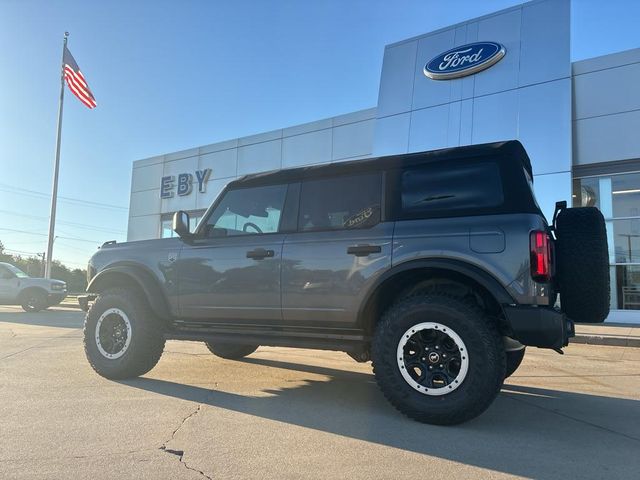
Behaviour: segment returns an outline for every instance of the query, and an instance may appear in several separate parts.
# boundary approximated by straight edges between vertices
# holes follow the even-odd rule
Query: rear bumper
[[[570,337],[575,335],[573,322],[562,313],[551,307],[513,306],[505,306],[504,311],[512,331],[512,336],[524,345],[537,347],[558,349],[567,345]]]

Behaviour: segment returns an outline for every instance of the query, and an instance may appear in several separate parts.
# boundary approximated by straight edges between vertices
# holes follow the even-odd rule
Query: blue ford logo
[[[477,73],[493,65],[503,58],[506,53],[505,47],[499,43],[491,42],[479,42],[461,46],[447,51],[431,59],[424,67],[424,74],[428,77],[435,80],[444,80],[457,78]]]

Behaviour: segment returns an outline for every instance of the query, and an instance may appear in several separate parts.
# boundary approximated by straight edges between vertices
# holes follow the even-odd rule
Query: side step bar
[[[299,348],[306,348],[339,351],[361,351],[368,341],[364,338],[352,338],[355,336],[340,336],[341,338],[336,338],[332,335],[302,336],[286,335],[281,332],[267,333],[241,333],[218,331],[205,332],[201,331],[179,331],[173,330],[165,334],[166,339],[198,341],[213,341],[238,344],[255,344],[263,346],[273,346]]]

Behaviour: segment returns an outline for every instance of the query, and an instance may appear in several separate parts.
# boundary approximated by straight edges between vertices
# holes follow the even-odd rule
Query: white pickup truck
[[[67,287],[65,282],[53,279],[37,278],[32,278],[16,267],[8,263],[0,262],[0,304],[21,305],[24,310],[28,312],[34,312],[42,310],[59,303],[67,296]]]

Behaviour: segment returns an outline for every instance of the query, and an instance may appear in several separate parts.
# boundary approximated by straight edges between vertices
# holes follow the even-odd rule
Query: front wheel
[[[34,289],[35,290],[28,290],[23,293],[20,300],[21,306],[25,312],[37,312],[47,308],[47,298],[46,294],[42,291]]]
[[[400,411],[409,417],[424,423],[443,425],[458,424],[476,417],[489,407],[499,392],[505,376],[505,357],[502,339],[494,323],[476,306],[459,299],[439,294],[426,294],[406,298],[393,305],[384,315],[377,326],[372,347],[372,357],[376,381],[387,399]]]
[[[114,288],[100,294],[87,313],[84,326],[84,347],[86,356],[93,369],[102,376],[111,379],[122,379],[136,377],[148,372],[157,364],[163,352],[165,341],[161,325],[150,310],[145,301],[126,289]]]

